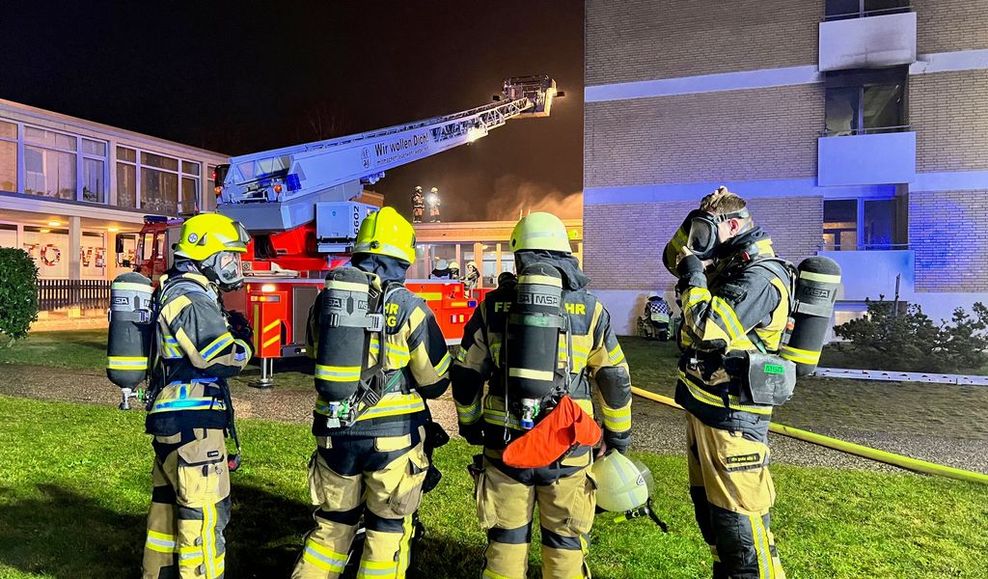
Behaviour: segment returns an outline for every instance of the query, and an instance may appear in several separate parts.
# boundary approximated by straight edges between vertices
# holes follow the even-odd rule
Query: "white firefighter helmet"
[[[619,452],[613,451],[593,463],[592,472],[597,484],[597,505],[604,510],[614,512],[626,512],[646,504],[649,498],[653,482],[652,476],[648,468],[637,461],[633,461]]]

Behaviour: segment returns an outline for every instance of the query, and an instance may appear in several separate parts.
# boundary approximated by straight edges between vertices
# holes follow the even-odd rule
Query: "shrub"
[[[985,333],[988,328],[988,308],[983,304],[977,301],[972,308],[976,317],[972,317],[960,307],[954,310],[952,318],[952,325],[945,325],[941,331],[940,340],[941,351],[948,368],[979,368],[987,362],[985,351],[988,347],[988,338]]]
[[[0,344],[9,345],[14,341],[26,336],[31,323],[37,319],[38,306],[37,295],[37,267],[26,251],[20,249],[0,248],[0,337],[5,338],[0,340]]]
[[[958,372],[964,370],[978,369],[988,363],[988,308],[979,302],[973,305],[974,318],[962,308],[955,309],[950,323],[943,321],[938,327],[916,304],[897,308],[897,303],[886,301],[882,295],[878,301],[867,301],[867,316],[834,327],[836,335],[851,342],[861,356],[869,357],[867,366],[890,370],[932,372]]]

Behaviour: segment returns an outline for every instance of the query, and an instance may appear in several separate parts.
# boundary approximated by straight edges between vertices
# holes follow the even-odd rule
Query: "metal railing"
[[[39,311],[49,311],[73,307],[78,307],[82,309],[105,309],[109,308],[110,289],[111,281],[106,280],[38,279],[38,291]]]
[[[829,129],[824,129],[818,132],[820,137],[841,136],[848,136],[874,134],[901,132],[906,132],[912,129],[910,124],[900,125],[877,127],[867,127],[836,131],[832,131]]]
[[[825,22],[829,21],[850,19],[884,15],[909,12],[913,11],[910,3],[906,2],[903,6],[871,10],[864,10],[863,7],[855,11],[830,15],[826,15],[823,20]]]
[[[821,243],[818,247],[818,251],[884,251],[907,250],[911,247],[908,243],[887,243],[865,244],[837,244],[829,245],[825,243]]]

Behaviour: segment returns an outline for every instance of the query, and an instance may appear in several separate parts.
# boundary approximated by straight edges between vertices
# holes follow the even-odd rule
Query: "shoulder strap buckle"
[[[381,333],[384,329],[384,315],[380,313],[375,313],[373,314],[368,314],[366,318],[367,322],[366,330],[375,333]]]

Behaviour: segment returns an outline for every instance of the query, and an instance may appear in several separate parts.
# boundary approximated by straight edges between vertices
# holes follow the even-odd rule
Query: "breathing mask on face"
[[[201,263],[202,273],[222,290],[227,291],[235,290],[241,286],[244,280],[241,257],[240,253],[228,251],[221,251],[210,256]]]
[[[721,244],[718,234],[718,225],[730,219],[744,219],[749,217],[750,213],[745,208],[730,213],[722,214],[712,214],[701,211],[692,212],[690,219],[687,240],[685,246],[702,261],[716,258],[718,249]]]

